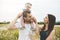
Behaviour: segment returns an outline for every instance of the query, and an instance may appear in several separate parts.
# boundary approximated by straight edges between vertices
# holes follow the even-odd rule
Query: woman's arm
[[[42,28],[38,23],[38,26],[36,28],[36,33],[39,35]]]
[[[21,17],[22,16],[22,12],[20,13],[16,16],[14,20],[11,21],[8,27],[8,29],[16,29],[15,22],[16,24],[17,19]]]
[[[54,40],[55,32],[55,30],[52,30],[52,31],[49,36],[48,36],[46,40]]]

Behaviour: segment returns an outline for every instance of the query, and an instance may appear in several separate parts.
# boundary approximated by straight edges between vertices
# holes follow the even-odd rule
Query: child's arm
[[[8,29],[15,29],[16,28],[15,24],[18,18],[22,16],[22,13],[19,13],[13,21],[11,21],[8,27]]]
[[[22,15],[22,13],[19,13],[11,23],[14,23],[15,24],[18,18],[20,18]]]

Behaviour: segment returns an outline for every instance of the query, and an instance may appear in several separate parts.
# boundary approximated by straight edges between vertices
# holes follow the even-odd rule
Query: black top
[[[40,40],[46,40],[47,32],[48,31],[41,31],[40,34]]]

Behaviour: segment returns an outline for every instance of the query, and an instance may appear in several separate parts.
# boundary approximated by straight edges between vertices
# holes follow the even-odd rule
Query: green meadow
[[[18,29],[14,29],[16,30],[0,30],[0,40],[17,40],[18,38]],[[60,40],[60,27],[56,26],[55,29],[56,30],[55,33],[55,40]],[[8,26],[8,24],[0,24],[0,27],[4,27]],[[36,35],[36,37],[37,37],[37,36]]]

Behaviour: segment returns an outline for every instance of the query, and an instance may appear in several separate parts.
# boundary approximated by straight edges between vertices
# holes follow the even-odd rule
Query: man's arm
[[[20,18],[22,15],[22,13],[19,13],[12,22],[15,24],[18,18]]]

